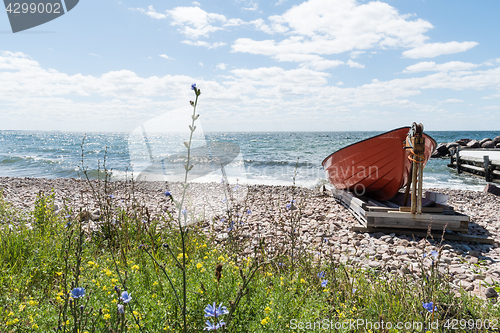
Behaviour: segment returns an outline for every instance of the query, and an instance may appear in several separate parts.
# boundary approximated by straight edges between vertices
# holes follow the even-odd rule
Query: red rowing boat
[[[405,143],[411,127],[403,127],[364,140],[345,147],[330,155],[322,163],[329,182],[338,189],[350,190],[359,195],[366,195],[378,200],[388,200],[395,196],[400,188],[404,187],[408,182],[412,163],[409,150]],[[422,161],[424,167],[437,145],[434,139],[424,133],[422,135],[425,139],[425,149]]]

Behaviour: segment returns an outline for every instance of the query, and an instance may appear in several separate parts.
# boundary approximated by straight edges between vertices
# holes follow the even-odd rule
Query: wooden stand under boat
[[[470,220],[469,216],[464,215],[456,211],[450,206],[435,203],[433,207],[422,207],[422,214],[412,214],[409,207],[400,206],[396,202],[390,201],[378,201],[363,196],[359,197],[348,191],[335,189],[332,187],[328,187],[332,194],[340,203],[350,210],[353,215],[359,222],[358,226],[353,227],[351,231],[362,232],[370,232],[397,233],[425,237],[430,234],[434,238],[439,238],[443,237],[448,240],[475,242],[489,244],[494,244],[494,239],[488,237],[468,235],[468,229]],[[422,201],[429,201],[429,196],[439,196],[439,194],[431,192],[427,192],[427,196]]]

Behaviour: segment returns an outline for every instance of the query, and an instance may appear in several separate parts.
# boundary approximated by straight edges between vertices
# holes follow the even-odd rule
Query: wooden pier
[[[459,146],[455,149],[452,149],[450,160],[448,167],[456,168],[458,173],[466,172],[469,173],[484,177],[487,182],[500,181],[500,153],[498,149],[465,149]]]

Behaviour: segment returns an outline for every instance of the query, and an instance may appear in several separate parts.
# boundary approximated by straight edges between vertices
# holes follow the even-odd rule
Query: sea
[[[0,177],[78,178],[85,177],[84,170],[89,178],[102,177],[104,168],[110,171],[112,180],[136,179],[176,181],[184,179],[187,150],[184,143],[189,141],[190,132],[147,132],[140,129],[128,133],[94,132],[30,131],[0,131]],[[189,181],[200,182],[217,182],[225,180],[231,183],[246,184],[293,185],[313,188],[324,183],[326,179],[321,162],[332,153],[348,145],[381,133],[377,132],[200,132],[195,131],[192,138],[190,159],[193,167]],[[456,170],[447,167],[448,159],[430,159],[424,171],[424,188],[442,188],[482,190],[486,184],[483,178],[467,174],[457,174]],[[500,131],[431,131],[426,133],[433,137],[438,143],[455,141],[462,138],[478,139],[498,137]]]

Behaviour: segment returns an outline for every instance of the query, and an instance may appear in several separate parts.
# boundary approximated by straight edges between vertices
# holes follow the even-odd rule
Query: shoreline
[[[209,183],[191,183],[187,199],[192,205],[186,205],[189,216],[202,216],[201,229],[208,234],[212,233],[221,245],[228,237],[228,221],[222,221],[229,202],[234,202],[232,208],[239,209],[241,225],[238,224],[238,236],[252,245],[256,245],[260,239],[265,239],[270,251],[283,242],[292,227],[286,222],[293,212],[285,206],[295,199],[300,213],[299,238],[300,247],[322,259],[332,256],[340,261],[366,268],[389,271],[400,275],[409,274],[418,279],[423,253],[427,254],[423,261],[424,265],[432,265],[428,255],[431,250],[438,250],[439,242],[405,235],[374,233],[356,233],[349,229],[358,223],[350,212],[328,195],[322,195],[318,190],[287,186],[255,185],[231,185],[230,189],[225,184]],[[487,287],[500,282],[500,218],[500,197],[477,191],[434,188],[430,190],[449,195],[448,203],[458,211],[470,216],[469,233],[481,235],[487,232],[495,241],[495,245],[474,244],[452,241],[443,241],[439,271],[452,273],[452,285],[461,285],[470,292],[485,297],[481,294]],[[40,190],[49,195],[54,187],[56,211],[64,212],[63,204],[76,210],[83,209],[94,213],[98,206],[86,181],[62,178],[57,179],[0,177],[0,189],[3,193],[3,198],[15,207],[25,210],[31,210]],[[165,211],[176,212],[174,205],[165,195],[165,190],[170,191],[176,198],[181,192],[180,183],[151,182],[137,182],[132,189],[132,182],[117,181],[110,182],[111,196],[109,200],[114,206],[125,208],[132,202],[138,203],[153,216],[165,215]],[[89,228],[95,228],[99,222],[89,221]],[[246,254],[250,255],[252,246],[247,246],[248,250]]]

